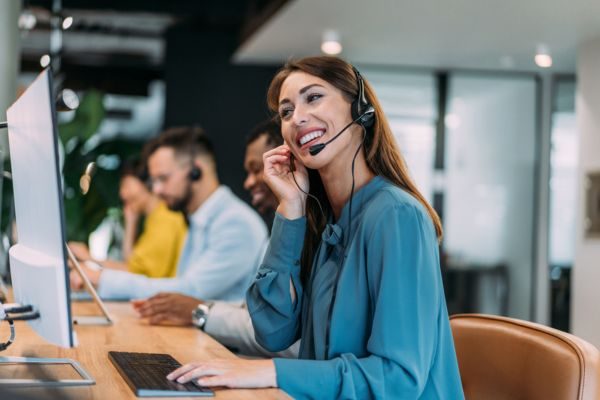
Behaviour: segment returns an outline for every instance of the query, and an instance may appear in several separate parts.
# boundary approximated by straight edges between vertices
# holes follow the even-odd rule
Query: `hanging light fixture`
[[[536,54],[534,60],[537,66],[541,68],[548,68],[552,66],[553,62],[550,52],[548,48],[545,44],[538,44]]]
[[[323,53],[330,55],[337,55],[341,53],[343,48],[340,40],[340,36],[338,32],[334,30],[326,30],[323,34],[322,38],[321,49]]]

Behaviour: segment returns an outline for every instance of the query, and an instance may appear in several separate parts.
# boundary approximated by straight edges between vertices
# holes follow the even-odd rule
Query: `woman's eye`
[[[310,94],[307,96],[307,100],[309,103],[314,101],[322,97],[322,95],[321,94],[313,93],[314,94]]]
[[[281,119],[285,119],[290,116],[293,110],[290,108],[284,108],[286,109],[281,109],[279,114]]]

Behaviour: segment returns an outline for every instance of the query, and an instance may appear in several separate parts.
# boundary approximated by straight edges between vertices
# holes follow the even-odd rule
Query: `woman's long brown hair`
[[[432,220],[439,242],[443,234],[441,222],[438,215],[419,191],[409,174],[407,167],[397,145],[388,122],[383,113],[382,108],[370,84],[363,77],[366,99],[375,109],[375,120],[365,141],[364,150],[367,165],[375,175],[381,175],[416,198],[426,209]],[[287,77],[294,72],[303,72],[317,77],[327,82],[341,91],[351,103],[358,95],[358,82],[352,66],[340,58],[328,56],[318,56],[305,58],[288,62],[274,77],[269,87],[267,98],[269,108],[276,113],[278,109],[280,90]],[[310,193],[320,200],[325,215],[322,214],[317,203],[309,196],[306,205],[307,227],[301,260],[301,279],[304,285],[310,275],[314,256],[321,238],[321,234],[332,212],[321,178],[316,170],[309,170]]]

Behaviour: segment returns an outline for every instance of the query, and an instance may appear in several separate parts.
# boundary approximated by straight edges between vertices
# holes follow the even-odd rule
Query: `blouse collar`
[[[365,205],[381,187],[385,185],[385,179],[380,176],[376,176],[352,195],[352,211],[350,208],[350,197],[343,207],[339,218],[334,224],[332,216],[322,233],[322,240],[329,245],[334,246],[344,241],[344,234],[348,229],[351,220],[353,226],[358,220],[358,215],[362,212]],[[350,211],[353,213],[349,216]]]

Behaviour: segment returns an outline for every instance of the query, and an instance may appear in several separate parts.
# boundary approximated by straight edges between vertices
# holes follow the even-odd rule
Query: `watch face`
[[[192,312],[192,321],[195,326],[201,329],[203,328],[206,322],[208,314],[209,308],[210,307],[205,304],[199,304],[196,309]]]

